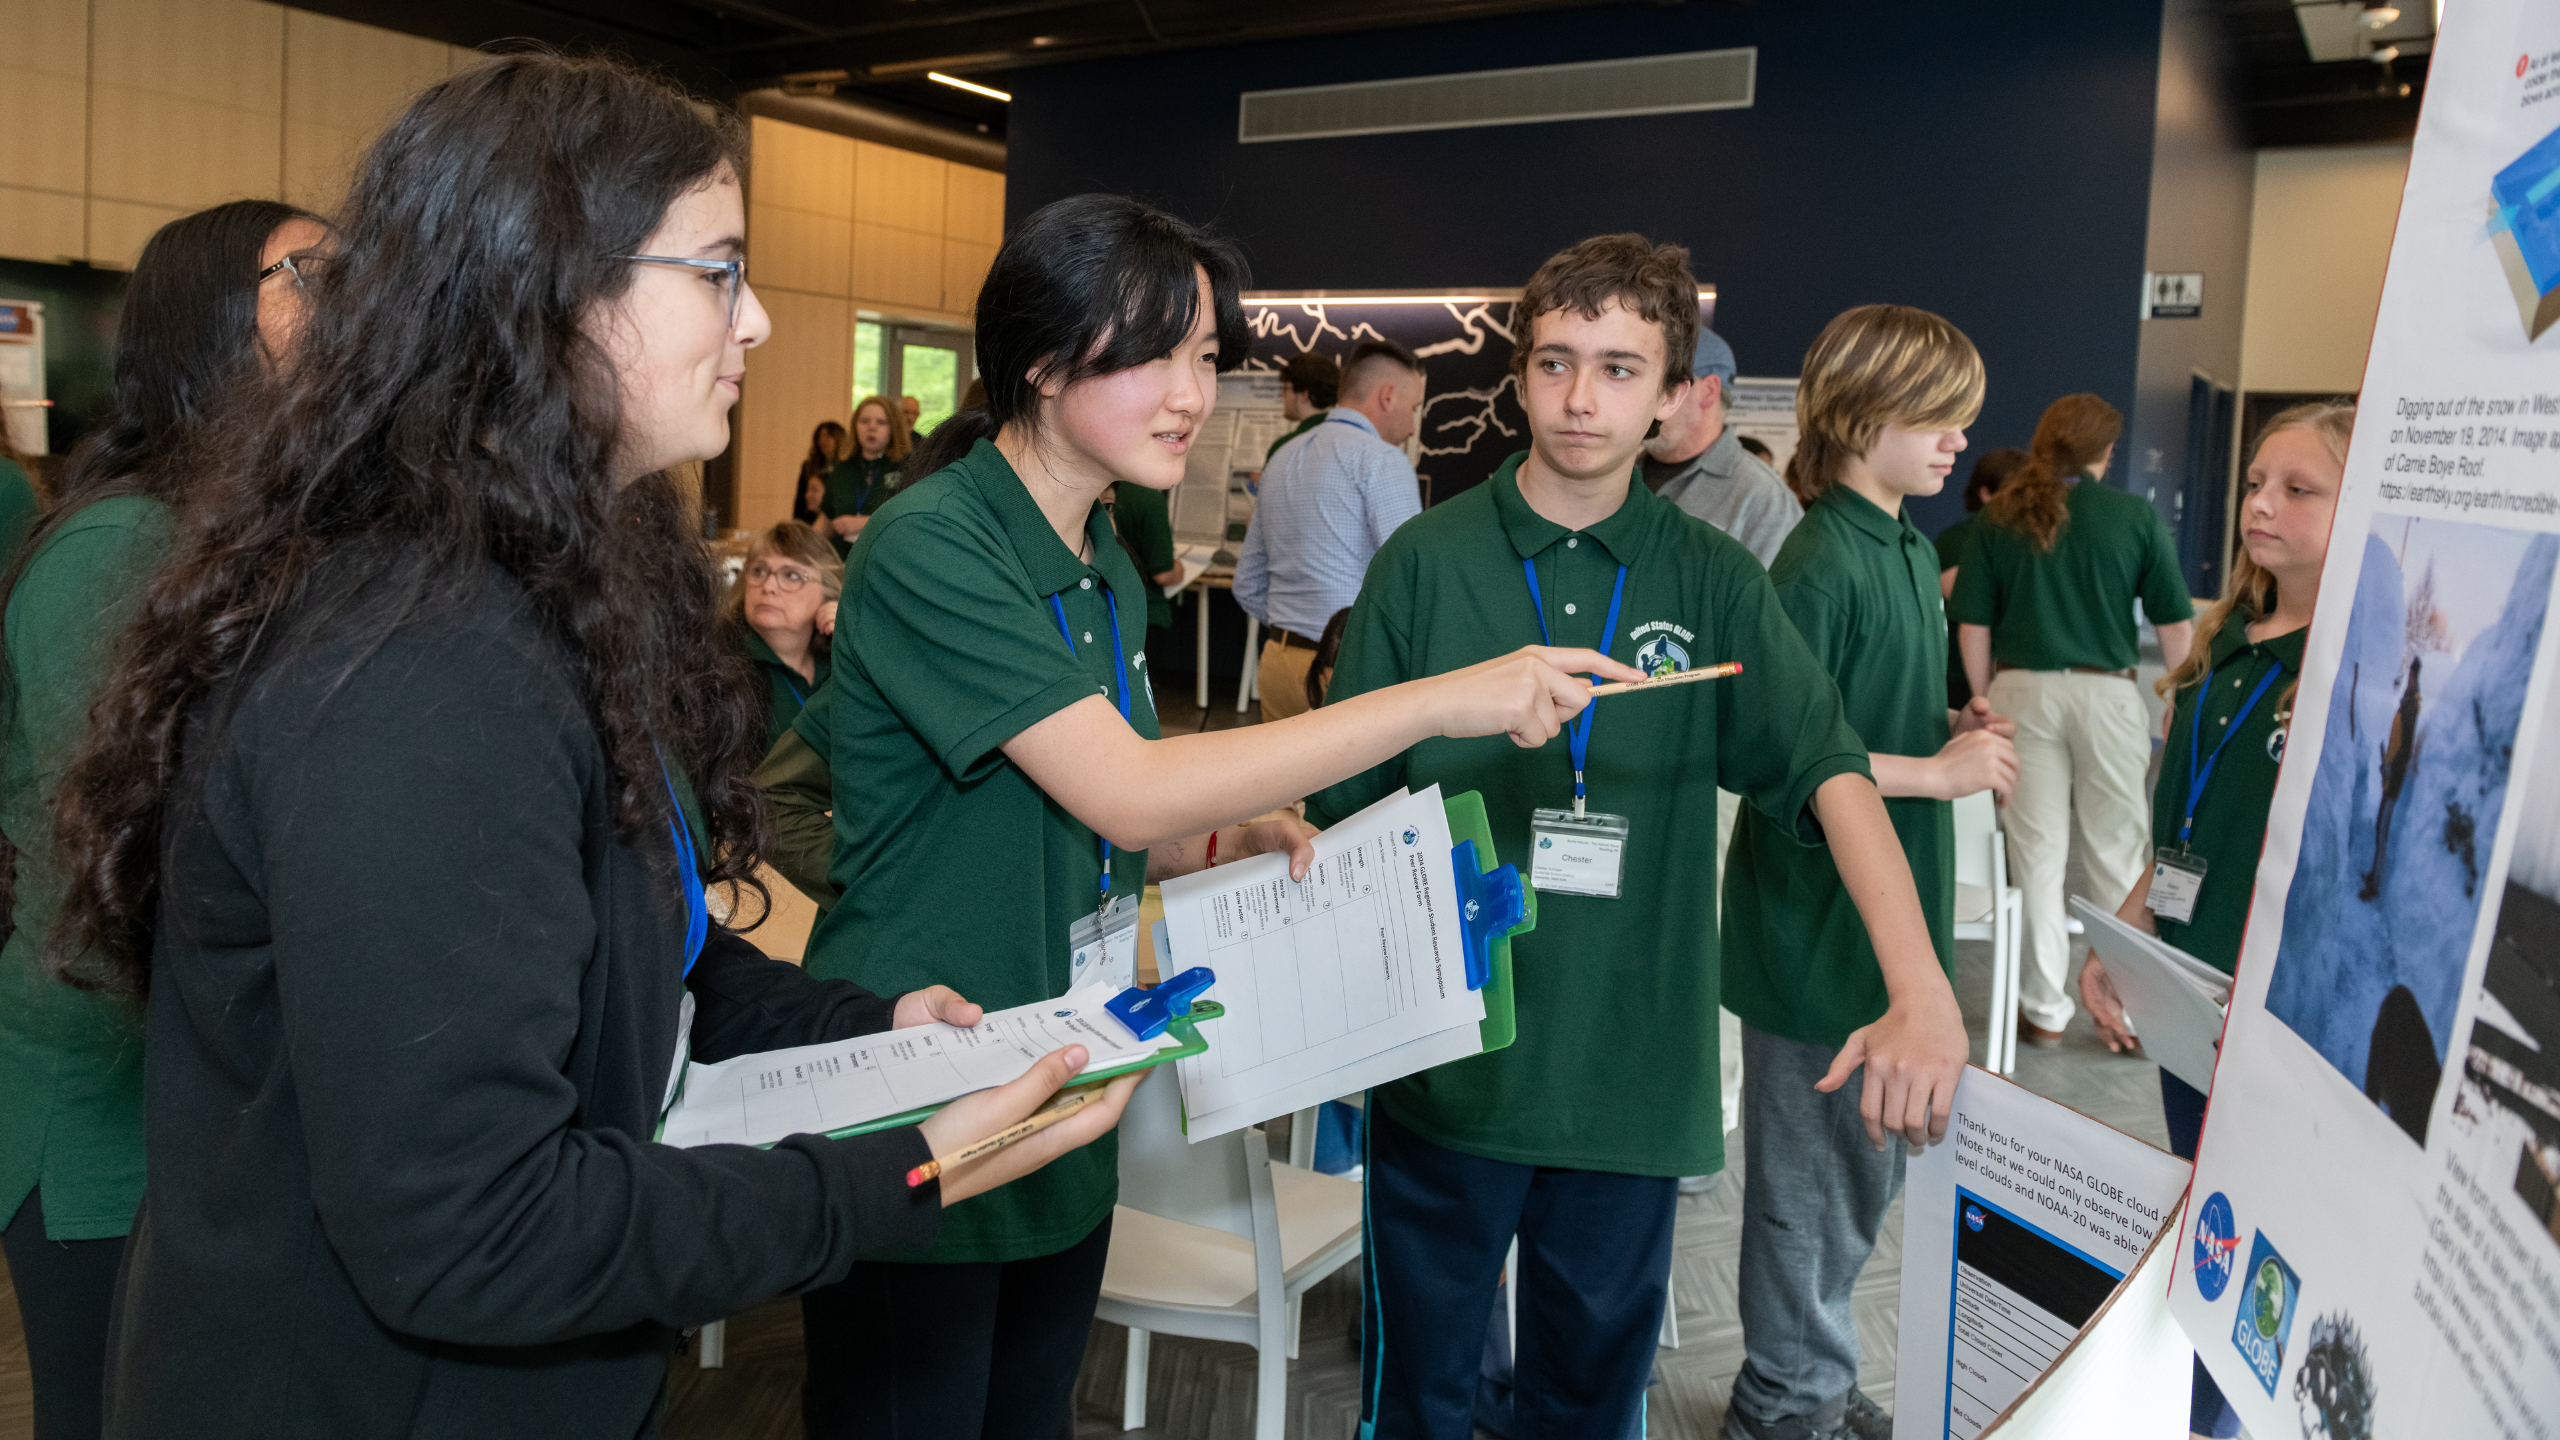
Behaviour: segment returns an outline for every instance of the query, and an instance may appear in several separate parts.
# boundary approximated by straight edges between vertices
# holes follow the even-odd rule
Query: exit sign
[[[2143,278],[2142,319],[2197,318],[2201,316],[2204,275],[2200,273],[2146,273]]]

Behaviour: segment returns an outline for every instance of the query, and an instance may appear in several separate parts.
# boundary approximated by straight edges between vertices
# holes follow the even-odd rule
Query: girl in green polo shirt
[[[2325,558],[2354,417],[2352,405],[2316,402],[2280,411],[2262,431],[2243,482],[2240,522],[2245,551],[2232,567],[2224,597],[2203,613],[2188,658],[2157,684],[2173,705],[2168,738],[2153,799],[2154,866],[2135,884],[2117,913],[2127,923],[2154,933],[2228,974],[2236,965]],[[2117,1052],[2137,1047],[2103,964],[2093,952],[2080,976],[2080,991],[2102,1039]],[[2163,1068],[2159,1080],[2174,1154],[2194,1158],[2207,1097]],[[2200,1363],[2196,1366],[2191,1432],[2222,1440],[2237,1434],[2240,1422]],[[2153,886],[2163,869],[2180,870],[2176,885]],[[2202,881],[2189,895],[2186,881],[2200,868]]]
[[[1128,198],[1088,194],[1052,203],[1021,222],[994,260],[978,297],[976,347],[988,401],[943,423],[929,443],[958,460],[907,485],[870,519],[848,563],[827,726],[840,900],[810,940],[808,968],[880,988],[930,969],[990,1007],[1037,1002],[1114,968],[1108,943],[1095,971],[1073,969],[1072,931],[1131,921],[1141,885],[1250,853],[1286,849],[1301,870],[1313,853],[1295,816],[1239,825],[1438,735],[1500,735],[1538,746],[1591,700],[1584,673],[1635,679],[1639,672],[1589,651],[1533,646],[1465,669],[1248,729],[1160,738],[1143,645],[1146,583],[1113,534],[1101,497],[1111,484],[1170,491],[1217,399],[1217,376],[1245,358],[1244,263],[1232,244]],[[1116,1194],[1116,1147],[1104,1142],[948,1215],[936,1243],[857,1267],[843,1284],[804,1292],[809,1435],[1052,1439],[1067,1426],[1071,1391],[1098,1297]]]
[[[326,239],[317,219],[284,203],[241,200],[172,221],[153,235],[138,260],[118,323],[114,413],[66,464],[57,505],[34,535],[31,555],[8,568],[5,690],[0,690],[0,821],[12,883],[9,933],[0,960],[0,1214],[32,1371],[37,1436],[99,1435],[109,1297],[143,1184],[142,1015],[128,998],[101,993],[87,956],[68,961],[60,979],[40,954],[65,886],[48,833],[62,766],[81,739],[110,648],[169,543],[167,508],[196,476],[176,459],[215,413],[215,399],[288,343],[302,296],[296,275],[270,268]]]
[[[874,512],[896,492],[913,444],[902,410],[883,396],[870,395],[857,402],[852,417],[852,431],[846,455],[832,467],[825,484],[822,525],[829,531],[839,556],[847,552]]]
[[[2020,782],[2001,814],[2023,898],[2026,928],[2017,1034],[2034,1046],[2056,1047],[2075,1007],[2069,996],[2065,861],[2077,847],[2096,893],[2115,895],[2142,872],[2143,777],[2151,754],[2148,710],[2132,680],[2139,656],[2135,601],[2157,629],[2165,663],[2174,669],[2187,657],[2194,613],[2165,523],[2151,503],[2102,483],[2122,425],[2122,415],[2096,395],[2076,394],[2055,401],[2040,420],[2025,467],[2001,486],[1968,539],[1949,601],[1972,693],[2016,721]]]

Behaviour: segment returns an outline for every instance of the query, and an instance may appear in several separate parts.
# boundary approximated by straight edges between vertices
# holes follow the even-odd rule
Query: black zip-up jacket
[[[930,1244],[939,1221],[939,1185],[907,1190],[904,1172],[930,1157],[919,1131],[682,1151],[649,1143],[671,1068],[683,992],[695,996],[692,1056],[704,1061],[886,1029],[894,1001],[772,960],[716,925],[689,980],[682,976],[685,909],[665,871],[666,831],[643,837],[661,863],[615,835],[604,752],[561,658],[507,580],[493,577],[469,614],[403,626],[377,648],[324,640],[247,681],[234,718],[192,756],[171,804],[147,1043],[148,1179],[111,1363],[111,1437],[631,1437],[650,1433],[677,1329],[712,1321],[775,1294],[841,1279],[857,1258]]]

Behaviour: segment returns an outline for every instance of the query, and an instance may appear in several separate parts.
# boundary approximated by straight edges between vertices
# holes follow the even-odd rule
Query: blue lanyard
[[[855,497],[854,512],[857,516],[868,513],[863,508],[870,492],[877,485],[877,473],[873,467],[876,462],[865,460],[861,462],[864,468],[865,480]]]
[[[1575,779],[1575,812],[1583,813],[1585,795],[1584,772],[1596,706],[1587,705],[1569,730],[1569,748]],[[1617,570],[1611,602],[1598,647],[1604,655],[1616,630],[1627,567],[1621,563]],[[1543,641],[1552,647],[1543,600],[1536,577],[1534,559],[1523,558],[1523,567],[1527,585],[1537,612]]]
[[[808,698],[806,693],[802,690],[787,665],[783,669],[783,677],[787,686],[794,695],[796,700],[805,708]]]
[[[2219,667],[2209,670],[2205,683],[2199,689],[2190,724],[2190,780],[2186,805],[2180,832],[2180,847],[2184,851],[2190,844],[2196,808],[2222,752],[2236,735],[2255,706],[2283,670],[2283,665],[2279,662],[2271,665],[2231,718],[2211,755],[2199,763],[2201,726],[2206,700]]]
[[[1106,582],[1103,591],[1108,609],[1119,713],[1125,722],[1132,720],[1131,696],[1117,613],[1116,596]],[[1108,839],[1097,835],[1101,867],[1099,891],[1106,904],[1112,891],[1111,860],[1112,848]],[[1061,595],[1053,593],[1050,598],[1060,632],[1072,656],[1077,653],[1077,647],[1066,618]]]
[[[697,857],[672,780],[662,761],[662,779],[669,795],[671,810],[668,822],[677,857],[677,867],[686,905],[687,919],[686,954],[682,974],[688,978],[706,943],[709,923],[706,891],[701,877]]]

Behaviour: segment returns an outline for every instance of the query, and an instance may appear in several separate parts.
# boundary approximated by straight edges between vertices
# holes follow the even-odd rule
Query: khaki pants
[[[1306,677],[1316,652],[1303,645],[1283,645],[1277,641],[1265,639],[1260,653],[1257,681],[1261,718],[1265,723],[1307,712]]]
[[[2018,788],[2002,811],[2012,878],[2023,893],[2026,940],[2021,971],[2021,1009],[2031,1023],[2058,1031],[2074,1014],[2065,892],[2066,866],[2075,840],[2080,851],[2088,901],[2112,911],[2143,875],[2150,851],[2150,808],[2143,784],[2150,757],[2148,714],[2135,682],[2116,676],[2066,672],[2006,670],[1994,677],[1989,697],[1993,710],[2017,722]]]

